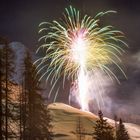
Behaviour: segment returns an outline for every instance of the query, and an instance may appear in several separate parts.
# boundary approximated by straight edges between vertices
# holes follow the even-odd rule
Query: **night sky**
[[[108,17],[108,23],[113,25],[124,32],[125,33],[128,40],[128,43],[131,49],[131,50],[135,51],[139,49],[140,40],[139,38],[140,34],[139,30],[140,26],[140,1],[138,0],[34,0],[19,0],[1,0],[0,3],[0,33],[2,36],[6,36],[8,37],[10,41],[17,41],[21,42],[27,46],[28,47],[33,47],[37,45],[38,35],[38,26],[40,22],[45,21],[50,21],[54,19],[57,19],[61,17],[61,14],[64,10],[64,8],[69,6],[70,4],[75,7],[92,16],[93,16],[100,11],[113,10],[115,10],[119,13]]]
[[[116,85],[113,90],[110,91],[114,93],[111,96],[111,101],[115,101],[117,103],[109,110],[112,110],[123,107],[124,110],[129,110],[129,113],[136,112],[136,114],[140,115],[140,107],[139,109],[140,103],[140,0],[0,0],[0,35],[8,37],[10,41],[17,41],[23,43],[26,47],[31,48],[36,48],[38,45],[38,37],[39,39],[38,30],[38,25],[43,21],[50,21],[60,19],[61,15],[65,8],[71,5],[77,8],[83,12],[81,13],[85,13],[91,16],[95,16],[98,12],[103,11],[112,10],[116,10],[118,14],[114,14],[104,17],[104,24],[109,24],[114,26],[118,29],[124,32],[126,37],[126,41],[129,46],[127,53],[124,57],[123,60],[126,67],[125,71],[128,77],[128,80],[120,78],[121,82],[121,86]],[[66,100],[66,97],[62,96],[65,94],[59,96],[62,100]],[[67,89],[65,92],[69,90]],[[109,88],[112,89],[112,87]]]

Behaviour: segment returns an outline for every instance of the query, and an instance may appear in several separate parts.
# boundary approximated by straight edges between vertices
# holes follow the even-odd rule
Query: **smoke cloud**
[[[104,73],[98,70],[97,70],[93,73],[88,73],[88,90],[86,99],[88,103],[90,112],[91,111],[97,114],[100,108],[103,112],[105,116],[113,118],[115,114],[116,115],[117,115],[119,119],[120,117],[125,121],[127,122],[140,123],[140,101],[139,103],[140,95],[140,52],[133,54],[127,54],[124,58],[123,62],[125,63],[125,67],[126,67],[124,70],[128,78],[126,79],[123,75],[116,71],[116,74],[119,79],[121,84],[120,85],[116,82],[112,82],[112,80]],[[79,97],[76,90],[77,88],[73,84],[70,94],[69,99],[72,105],[74,103],[80,104]]]

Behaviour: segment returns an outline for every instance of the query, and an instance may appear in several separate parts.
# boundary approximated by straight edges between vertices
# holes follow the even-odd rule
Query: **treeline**
[[[115,122],[115,126],[114,128],[112,123],[112,127],[107,121],[108,120],[103,118],[103,114],[102,111],[99,111],[98,115],[99,119],[98,118],[94,125],[93,129],[92,134],[87,133],[85,130],[84,125],[83,127],[81,119],[80,117],[78,118],[76,130],[77,140],[85,140],[85,136],[88,135],[92,135],[92,139],[95,140],[130,140],[129,134],[128,133],[121,119],[120,118],[118,122],[116,115],[114,118]]]
[[[22,65],[23,65],[21,69],[23,70],[22,80],[22,84],[17,86],[19,91],[19,94],[15,95],[15,94],[12,89],[14,85],[11,79],[14,76],[15,72],[14,67],[15,69],[14,60],[14,53],[12,49],[11,49],[7,40],[8,39],[0,38],[0,140],[51,140],[51,127],[52,127],[50,123],[51,119],[48,110],[47,112],[47,107],[45,106],[44,101],[40,93],[42,92],[41,86],[39,81],[39,77],[36,70],[36,67],[33,65],[32,58],[29,52],[27,50],[26,56]]]

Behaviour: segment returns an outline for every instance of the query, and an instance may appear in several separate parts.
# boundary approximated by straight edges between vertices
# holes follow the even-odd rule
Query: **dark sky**
[[[71,4],[72,5],[86,13],[87,13],[92,16],[94,16],[97,12],[102,11],[110,10],[115,10],[119,13],[112,16],[108,19],[108,23],[113,25],[124,32],[126,34],[128,41],[128,43],[133,51],[135,51],[139,48],[138,44],[140,44],[140,38],[139,40],[140,34],[139,30],[140,26],[140,1],[138,0],[1,0],[0,3],[0,35],[8,37],[10,41],[17,41],[21,42],[27,46],[28,47],[33,47],[37,45],[38,35],[38,26],[40,22],[45,21],[50,21],[54,19],[58,19],[61,15],[61,14],[64,10],[64,8]]]
[[[23,43],[27,47],[32,48],[36,48],[38,45],[38,37],[39,39],[38,30],[38,25],[43,21],[51,21],[54,19],[56,20],[61,17],[61,15],[64,10],[64,8],[69,6],[70,4],[80,10],[84,13],[88,14],[91,16],[95,16],[99,11],[115,10],[119,13],[110,15],[103,19],[105,24],[110,24],[114,26],[118,29],[124,32],[126,36],[126,41],[129,46],[128,53],[124,57],[124,62],[127,69],[125,71],[128,77],[128,80],[121,78],[121,86],[115,85],[115,92],[111,89],[112,94],[111,101],[106,98],[107,104],[113,102],[108,109],[113,110],[117,110],[120,108],[128,111],[129,114],[135,112],[140,115],[140,83],[140,0],[0,0],[0,35],[8,37],[10,41],[17,41]],[[63,92],[68,94],[59,94],[59,99],[65,103],[68,95],[69,88],[63,90]],[[112,84],[111,87],[106,88],[113,89]]]

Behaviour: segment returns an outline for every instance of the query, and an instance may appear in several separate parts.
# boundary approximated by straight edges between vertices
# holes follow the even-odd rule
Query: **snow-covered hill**
[[[76,140],[78,139],[78,135],[76,133],[79,120],[80,119],[83,136],[85,136],[84,139],[85,140],[92,140],[92,133],[94,130],[93,126],[95,125],[95,121],[96,121],[98,117],[95,115],[89,112],[84,112],[78,109],[72,107],[68,105],[61,103],[53,103],[48,106],[52,119],[52,123],[53,127],[52,126],[52,131],[54,135],[54,140]],[[140,140],[140,126],[135,124],[127,123],[125,123],[126,128],[128,131],[132,140]],[[108,122],[112,125],[114,125],[114,121],[110,119],[108,119]]]

